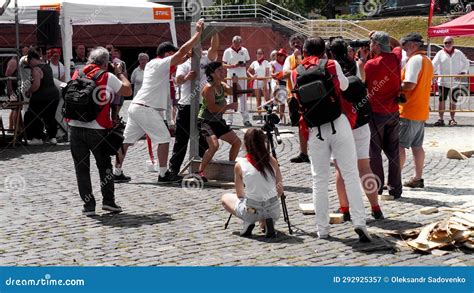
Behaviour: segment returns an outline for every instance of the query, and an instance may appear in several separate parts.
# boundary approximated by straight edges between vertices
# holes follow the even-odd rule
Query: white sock
[[[113,173],[114,175],[118,176],[122,174],[122,169],[120,168],[114,168]]]
[[[159,167],[160,176],[163,177],[164,177],[168,169],[166,168],[168,167]]]

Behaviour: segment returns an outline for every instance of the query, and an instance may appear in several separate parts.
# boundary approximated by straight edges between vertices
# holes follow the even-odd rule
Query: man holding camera
[[[384,182],[384,174],[383,163],[381,154],[382,150],[388,158],[388,182],[387,186],[389,194],[396,198],[401,197],[402,190],[399,149],[399,107],[397,101],[400,92],[401,68],[401,48],[399,42],[392,38],[385,32],[377,31],[370,34],[370,51],[373,58],[366,62],[364,69],[369,101],[372,109],[372,118],[369,124],[371,129],[370,158],[370,165],[373,172],[380,180],[377,193],[382,194]]]
[[[411,148],[413,153],[415,168],[415,176],[408,181],[404,183],[404,186],[414,188],[424,188],[424,181],[422,177],[424,164],[425,155],[423,147],[424,131],[424,126],[425,122],[429,117],[429,103],[431,87],[434,71],[433,66],[425,51],[422,51],[423,41],[422,36],[417,33],[410,33],[401,39],[402,48],[406,51],[408,59],[401,75],[402,84],[401,89],[406,98],[406,102],[400,104],[400,165],[402,169],[406,159],[405,149]]]
[[[325,61],[325,43],[322,38],[316,37],[305,41],[303,49],[304,59],[301,66],[292,72],[292,80],[296,80],[297,88],[323,81],[316,78],[316,74],[310,75],[316,67],[322,67],[320,62],[326,62],[324,69],[325,74],[323,78],[326,83],[326,77],[331,77],[327,82],[329,87],[325,86],[320,92],[328,92],[314,104],[304,106],[304,118],[311,127],[308,142],[313,182],[313,200],[315,204],[317,233],[320,238],[327,238],[329,234],[329,215],[328,211],[329,205],[328,198],[329,168],[331,153],[336,159],[344,181],[347,193],[355,231],[359,236],[359,242],[371,242],[366,227],[364,205],[362,197],[362,192],[357,165],[357,156],[351,127],[357,122],[354,114],[350,117],[340,113],[343,108],[350,109],[344,113],[350,112],[351,104],[343,101],[341,92],[348,88],[349,82],[338,62],[331,59]],[[312,121],[318,121],[318,115],[326,112],[333,113],[329,122],[321,123],[311,126]],[[312,90],[308,97],[298,89],[298,98],[302,104],[304,100],[312,99],[316,94]]]

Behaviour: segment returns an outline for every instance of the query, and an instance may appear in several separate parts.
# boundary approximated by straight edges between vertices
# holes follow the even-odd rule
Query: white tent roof
[[[73,25],[127,24],[150,23],[168,23],[170,26],[171,36],[174,44],[177,45],[176,29],[174,19],[174,10],[172,6],[165,5],[148,2],[145,0],[16,0],[18,5],[19,24],[37,24],[37,10],[59,10],[64,62],[66,70],[66,78],[69,79],[70,63],[72,56],[72,45]],[[0,17],[0,24],[4,23],[15,24],[15,0],[12,0],[5,11]]]
[[[164,5],[148,2],[144,0],[18,0],[19,16],[19,20],[21,24],[36,24],[37,14],[37,10],[44,9],[53,9],[60,6],[61,15],[70,19],[73,25],[102,24],[135,23],[168,23],[174,20],[173,6]],[[0,18],[0,23],[14,23],[14,0],[12,0],[4,13]]]

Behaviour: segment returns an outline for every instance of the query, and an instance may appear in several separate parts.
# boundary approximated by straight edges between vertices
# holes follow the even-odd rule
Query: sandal
[[[434,126],[445,126],[444,120],[440,119],[438,121],[434,123]]]
[[[449,120],[449,125],[451,126],[455,126],[459,124],[454,120]]]

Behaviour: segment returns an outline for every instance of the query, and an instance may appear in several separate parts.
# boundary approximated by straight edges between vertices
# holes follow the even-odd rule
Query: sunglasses
[[[451,41],[447,42],[444,42],[444,44],[451,44],[453,42]]]

